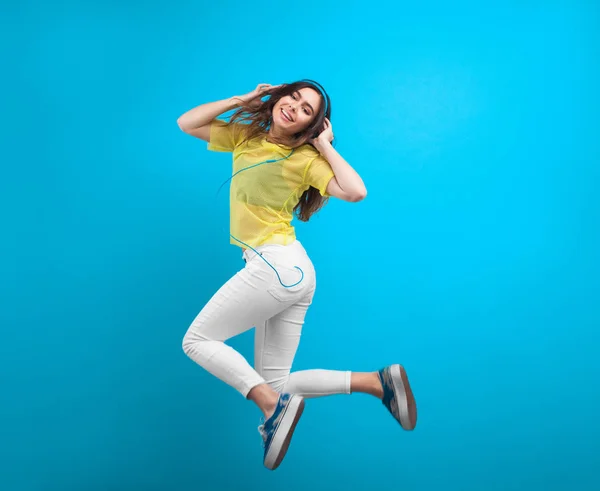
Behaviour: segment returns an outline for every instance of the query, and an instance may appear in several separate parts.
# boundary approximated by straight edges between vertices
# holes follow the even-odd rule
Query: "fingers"
[[[334,135],[331,123],[329,119],[325,117],[324,122],[324,130],[322,131],[329,131],[328,139],[331,143],[333,141],[334,137]]]
[[[266,83],[264,83],[258,85],[257,90],[259,92],[263,92],[279,87],[279,85],[274,85]]]

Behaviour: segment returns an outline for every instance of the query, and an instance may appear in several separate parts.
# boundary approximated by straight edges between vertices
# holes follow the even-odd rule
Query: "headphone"
[[[321,84],[313,80],[307,79],[303,79],[299,82],[304,82],[309,84],[313,87],[310,88],[316,89],[322,97],[325,104],[324,116],[326,119],[330,119],[331,113],[331,102],[329,96]],[[313,138],[316,138],[321,132],[317,129],[315,133],[313,134]]]

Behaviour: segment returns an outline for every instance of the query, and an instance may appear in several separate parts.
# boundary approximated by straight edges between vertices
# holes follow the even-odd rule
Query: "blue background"
[[[276,2],[129,2],[20,2],[0,7],[3,74],[0,100],[2,152],[1,203],[0,488],[4,490],[217,490],[281,488],[294,490],[600,490],[599,353],[600,299],[599,98],[600,20],[598,4],[592,1],[414,2]],[[275,473],[263,469],[258,409],[188,360],[180,342],[193,318],[221,284],[243,266],[239,249],[228,244],[226,193],[215,199],[216,188],[230,175],[230,155],[207,152],[205,144],[180,132],[177,117],[197,104],[248,92],[261,82],[280,83],[307,77],[321,81],[332,97],[337,148],[362,175],[369,189],[367,200],[357,204],[332,201],[297,233],[316,264],[320,287],[308,317],[295,368],[371,370],[399,361],[407,367],[419,403],[419,424],[413,433],[404,433],[377,400],[360,394],[310,400],[285,462]],[[251,357],[252,332],[234,339],[232,345]]]

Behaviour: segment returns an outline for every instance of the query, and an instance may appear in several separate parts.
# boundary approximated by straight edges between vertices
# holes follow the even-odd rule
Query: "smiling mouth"
[[[285,119],[289,122],[293,122],[293,120],[291,116],[288,112],[283,109],[281,109],[281,113],[284,119]]]

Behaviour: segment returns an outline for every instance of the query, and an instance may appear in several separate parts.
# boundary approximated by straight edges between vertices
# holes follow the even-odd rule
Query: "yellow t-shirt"
[[[265,243],[288,245],[296,239],[295,231],[292,225],[293,211],[303,193],[311,186],[319,190],[321,196],[329,196],[326,192],[327,185],[334,174],[330,165],[313,146],[307,144],[297,148],[289,158],[273,163],[267,163],[239,172],[240,170],[267,160],[283,159],[293,151],[290,147],[274,144],[267,141],[266,135],[245,141],[244,123],[230,124],[220,120],[214,120],[211,124],[210,138],[208,150],[233,153],[233,174],[237,173],[230,182],[230,234],[238,240],[231,238],[230,243],[246,248],[240,241],[254,248]]]

